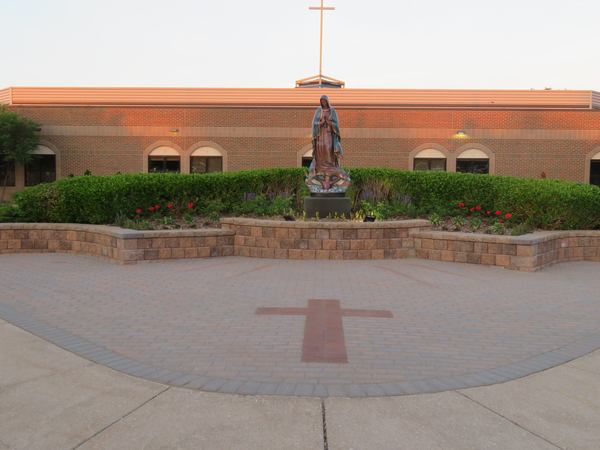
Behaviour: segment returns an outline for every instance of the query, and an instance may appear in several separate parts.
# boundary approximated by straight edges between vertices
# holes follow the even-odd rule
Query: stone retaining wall
[[[431,225],[427,220],[411,220],[367,223],[361,222],[344,222],[284,221],[241,218],[227,218],[221,220],[222,228],[236,233],[235,242],[235,255],[263,258],[292,259],[386,259],[405,258],[415,255],[412,232],[429,229]]]
[[[0,223],[0,253],[49,252],[61,252],[82,254],[105,257],[112,261],[123,263],[134,263],[138,261],[223,256],[233,255],[234,233],[218,229],[146,231],[131,230],[114,227],[77,224],[47,224],[41,223],[25,224]]]
[[[535,271],[554,263],[565,261],[579,261],[583,260],[600,261],[600,231],[556,231],[538,232],[521,236],[500,236],[480,234],[434,231],[419,231],[412,234],[414,240],[416,257],[428,259],[501,266],[510,269],[526,271]]]
[[[535,271],[554,263],[565,261],[600,261],[600,231],[558,231],[538,232],[522,236],[509,236],[433,231],[428,220],[412,220],[368,223],[358,222],[325,222],[299,221],[293,222],[238,218],[227,218],[220,221],[223,229],[139,231],[107,226],[74,224],[0,224],[0,253],[45,252],[64,252],[100,256],[119,263],[133,263],[140,261],[186,258],[199,258],[236,255],[263,258],[294,259],[392,259],[412,257],[436,260],[491,265],[525,271]]]

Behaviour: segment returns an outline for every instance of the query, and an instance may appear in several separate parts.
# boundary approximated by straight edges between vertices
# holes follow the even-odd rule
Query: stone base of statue
[[[304,197],[304,210],[308,218],[318,218],[322,219],[329,218],[351,218],[351,209],[352,203],[350,198],[345,197],[344,193],[341,193],[341,197],[340,194],[313,194],[309,197]]]

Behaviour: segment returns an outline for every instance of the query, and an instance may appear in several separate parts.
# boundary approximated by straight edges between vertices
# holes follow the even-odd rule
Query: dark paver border
[[[81,357],[129,375],[168,385],[213,392],[247,395],[267,395],[313,397],[380,397],[432,393],[490,385],[518,379],[568,362],[574,359],[600,349],[600,333],[591,334],[584,338],[553,350],[510,364],[496,367],[492,369],[454,376],[434,378],[404,382],[396,382],[358,384],[346,383],[334,384],[270,382],[209,377],[153,367],[121,355],[111,350],[56,327],[48,325],[8,306],[0,303],[0,318]]]

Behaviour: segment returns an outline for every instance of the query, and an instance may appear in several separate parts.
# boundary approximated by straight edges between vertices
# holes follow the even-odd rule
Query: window
[[[218,172],[222,172],[222,157],[208,157],[192,156],[191,159],[191,166],[190,164],[191,173],[203,173]]]
[[[41,183],[45,183],[55,181],[56,177],[56,155],[34,155],[32,160],[25,166],[25,186],[33,186]]]
[[[148,157],[148,173],[180,173],[180,158],[178,152],[174,149],[170,147],[159,147],[151,151]]]
[[[413,170],[426,171],[446,171],[446,157],[441,151],[433,149],[427,149],[418,153],[414,158],[413,166]]]
[[[483,151],[476,149],[470,149],[461,153],[457,158],[456,172],[479,174],[489,174],[489,157]]]
[[[2,155],[0,155],[0,186],[15,186],[15,165],[14,161],[5,161]]]
[[[191,154],[190,161],[190,173],[206,173],[223,172],[223,158],[221,152],[211,147],[202,147],[197,149]]]
[[[421,170],[428,171],[446,171],[446,159],[420,158],[415,158],[414,163],[414,170],[423,171]]]
[[[462,159],[458,159],[456,171],[462,173],[485,174],[489,174],[489,160],[485,159],[474,159],[470,160]]]
[[[596,160],[592,160],[591,162],[590,169],[590,183],[594,185],[600,186],[600,159]]]
[[[180,173],[180,158],[176,157],[150,156],[148,164],[148,171],[151,173]]]
[[[25,186],[32,186],[42,183],[51,182],[56,180],[56,156],[53,150],[45,146],[40,145],[33,152],[33,158],[25,167]]]

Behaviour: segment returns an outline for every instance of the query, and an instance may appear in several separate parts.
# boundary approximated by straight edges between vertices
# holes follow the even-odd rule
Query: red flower
[[[476,205],[475,208],[476,211],[481,211],[482,208],[481,205]]]
[[[142,214],[143,210],[142,208],[136,208],[135,213],[139,215]]]
[[[475,207],[471,207],[469,210],[470,212],[474,212],[475,211]]]
[[[194,205],[193,202],[189,202],[187,205],[188,210],[189,209],[193,209]]]
[[[148,210],[148,212],[152,213],[156,210],[155,209],[154,207],[150,207],[146,209]]]
[[[490,210],[487,210],[486,213],[486,215],[490,216],[492,213]]]
[[[498,210],[494,213],[498,216],[499,216],[503,213],[499,210]]]
[[[460,202],[459,204],[458,202],[458,206],[459,208],[463,208],[465,207],[465,203],[464,202]]]
[[[173,203],[169,202],[170,203],[167,203],[166,207],[169,209],[173,209],[174,207]]]
[[[154,206],[155,210],[156,210],[160,209],[160,205],[158,204]]]
[[[512,214],[510,213],[506,213],[505,216],[506,219],[510,219],[512,216]]]

